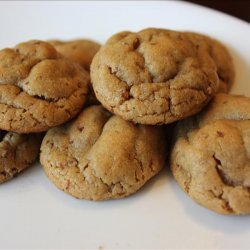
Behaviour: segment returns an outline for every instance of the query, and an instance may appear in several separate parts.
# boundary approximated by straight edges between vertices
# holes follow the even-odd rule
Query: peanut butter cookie
[[[0,130],[0,184],[12,178],[17,174],[26,168],[36,160],[39,153],[40,146],[42,137],[41,134],[18,134],[14,132],[9,132]]]
[[[246,97],[222,94],[218,94],[202,113],[198,115],[179,122],[176,128],[176,132],[171,155],[171,168],[174,176],[181,187],[193,200],[205,207],[222,214],[245,214],[250,213],[250,99]]]
[[[141,31],[137,33],[127,32],[122,32],[111,37],[103,47],[96,54],[91,65],[91,77],[95,93],[98,100],[109,110],[125,119],[144,124],[167,124],[194,114],[201,110],[218,90],[219,86],[219,81],[217,73],[217,68],[213,59],[209,53],[208,46],[205,42],[200,46],[186,35],[184,33],[154,28]]]
[[[61,58],[55,49],[50,44],[40,41],[31,41],[17,45],[14,49],[4,49],[0,51],[0,129],[22,133],[38,132],[47,130],[52,127],[62,123],[75,116],[81,109],[86,100],[86,96],[88,91],[89,74],[79,66],[66,59]]]
[[[67,124],[50,129],[47,133],[42,143],[41,149],[40,160],[48,177],[58,188],[71,195],[80,199],[101,200],[121,198],[134,193],[145,184],[145,182],[158,173],[163,166],[166,156],[166,141],[163,128],[133,124],[124,120],[117,116],[113,116],[101,106],[91,106],[86,109],[73,121]]]

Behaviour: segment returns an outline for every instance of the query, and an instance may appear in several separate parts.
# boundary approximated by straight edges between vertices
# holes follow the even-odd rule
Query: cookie
[[[229,52],[225,46],[218,41],[207,36],[195,33],[190,32],[186,32],[188,33],[185,33],[192,41],[198,45],[203,42],[207,43],[209,47],[209,51],[210,55],[213,59],[217,67],[217,73],[220,81],[220,85],[219,92],[228,92],[230,89],[234,81],[235,76],[235,72],[232,58]]]
[[[0,130],[0,184],[12,178],[17,174],[32,164],[37,158],[39,154],[39,151],[42,138],[41,134],[18,134],[14,132],[9,132]]]
[[[79,112],[86,101],[86,96],[88,92],[89,74],[79,66],[66,59],[61,58],[53,46],[43,41],[29,41],[18,45],[13,49],[4,49],[0,51],[0,129],[10,131],[14,131],[20,133],[25,133],[45,131],[54,126],[63,123],[73,117]]]
[[[41,149],[40,160],[49,179],[60,189],[76,198],[92,200],[104,200],[121,198],[133,194],[145,184],[148,180],[159,172],[163,166],[166,156],[166,141],[163,128],[150,126],[138,125],[128,122],[117,116],[113,116],[102,107],[101,105],[88,107],[75,120],[67,124],[50,129],[47,133],[42,143]]]
[[[93,41],[84,39],[80,39],[78,40],[64,41],[56,40],[52,40],[48,42],[53,45],[57,50],[60,53],[65,57],[79,64],[86,70],[89,72],[90,68],[90,65],[94,56],[100,48],[100,44],[97,43]],[[92,86],[91,82],[89,85],[89,90],[87,106],[92,105],[99,104],[98,100],[96,98]]]
[[[172,150],[171,151],[171,167],[173,175],[183,190],[195,201],[201,205],[216,212],[224,214],[245,214],[250,213],[250,98],[223,94],[218,94],[202,113],[194,117],[178,122]]]
[[[167,30],[153,28],[140,31],[139,33],[125,32],[119,33],[110,38],[107,42],[96,54],[91,65],[91,77],[93,86],[97,99],[111,112],[118,115],[127,120],[143,124],[167,124],[194,114],[201,110],[218,90],[219,86],[219,80],[216,72],[217,68],[208,50],[208,46],[205,42],[200,47],[183,33]]]
[[[96,42],[90,40],[82,39],[77,39],[79,40],[64,41],[56,40],[52,40],[48,42],[53,45],[59,53],[63,55],[64,57],[76,62],[82,66],[85,70],[89,71],[90,69],[90,65],[94,56],[100,48],[100,44]]]

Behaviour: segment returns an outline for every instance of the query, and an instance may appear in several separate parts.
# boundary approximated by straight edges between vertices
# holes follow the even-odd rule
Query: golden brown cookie
[[[127,32],[119,33],[110,38],[106,44],[96,54],[91,65],[91,77],[94,90],[98,100],[109,110],[125,119],[144,124],[157,124],[170,123],[196,113],[201,110],[218,90],[219,86],[219,80],[216,72],[217,68],[208,50],[208,46],[205,42],[200,47],[183,33],[168,30],[156,29],[146,29],[137,33]]]
[[[89,72],[90,68],[90,65],[94,56],[100,48],[100,44],[97,43],[93,41],[84,39],[77,39],[79,40],[64,41],[56,40],[52,40],[48,42],[53,45],[57,50],[57,51],[65,57],[79,64],[86,70]],[[90,82],[89,87],[88,101],[86,105],[92,105],[97,104],[99,103],[95,96],[92,86]]]
[[[230,89],[234,81],[235,74],[233,62],[232,58],[230,54],[226,47],[218,41],[207,36],[195,33],[189,32],[184,33],[195,43],[198,45],[204,42],[208,44],[208,46],[209,52],[215,63],[217,67],[217,73],[220,81],[220,85],[219,92],[228,92]]]
[[[47,130],[51,127],[55,126],[64,122],[75,116],[81,109],[86,100],[86,96],[88,91],[89,74],[79,66],[66,59],[62,59],[54,48],[50,44],[40,41],[30,41],[18,45],[13,49],[4,49],[0,51],[0,129],[22,133],[38,132]]]
[[[101,200],[121,198],[134,193],[140,188],[152,177],[158,173],[163,166],[166,156],[166,142],[164,132],[162,127],[157,127],[137,125],[126,121],[117,116],[113,116],[101,106],[91,106],[83,111],[75,120],[67,124],[50,129],[47,133],[42,143],[41,149],[40,160],[48,177],[58,188],[71,195],[80,199]]]
[[[17,174],[26,168],[36,160],[39,153],[40,146],[42,137],[41,134],[18,134],[14,132],[9,132],[0,130],[0,184],[12,178]]]
[[[59,53],[63,55],[64,57],[76,62],[82,66],[85,70],[89,71],[90,69],[90,65],[94,56],[100,48],[100,44],[96,42],[90,40],[84,39],[77,39],[79,40],[64,41],[56,40],[52,40],[48,42],[53,45]]]
[[[223,94],[218,94],[211,102],[202,113],[194,117],[178,122],[171,155],[171,168],[174,176],[181,188],[194,200],[201,205],[219,213],[226,214],[245,214],[250,213],[250,98]]]

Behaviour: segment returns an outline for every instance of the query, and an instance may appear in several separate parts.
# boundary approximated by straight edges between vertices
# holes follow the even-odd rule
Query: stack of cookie
[[[250,212],[250,182],[249,149],[250,141],[249,106],[250,102],[249,98],[226,95],[234,80],[234,70],[232,60],[226,48],[218,42],[208,37],[194,33],[150,28],[136,33],[130,32],[123,32],[113,35],[99,50],[99,45],[93,42],[80,40],[70,42],[52,41],[47,42],[31,41],[0,52],[0,82],[1,104],[3,108],[0,125],[1,129],[18,133],[29,133],[29,137],[34,137],[34,132],[47,131],[41,146],[40,160],[49,179],[59,188],[73,196],[81,199],[98,200],[121,198],[134,193],[161,170],[168,158],[170,140],[166,135],[172,127],[167,124],[177,122],[170,151],[170,165],[174,176],[182,188],[198,203],[220,213],[241,214]]]
[[[63,57],[53,46],[46,42],[38,41],[32,41],[19,44],[14,49],[4,49],[0,51],[0,127],[1,131],[0,154],[0,182],[6,181],[35,161],[39,153],[42,134],[37,132],[46,131],[52,127],[59,125],[76,116],[82,108],[87,99],[89,80],[89,74],[78,65]]]

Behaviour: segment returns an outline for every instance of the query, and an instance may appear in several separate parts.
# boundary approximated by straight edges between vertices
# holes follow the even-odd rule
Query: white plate
[[[77,200],[56,189],[53,185],[45,176],[41,168],[38,164],[24,172],[17,178],[0,186],[0,248],[96,248],[104,249],[109,248],[213,248],[250,248],[250,216],[239,217],[218,215],[206,209],[199,206],[183,193],[173,179],[169,171],[165,170],[158,176],[151,181],[138,193],[128,198],[120,200],[103,202],[94,202]],[[182,30],[192,30],[210,35],[222,41],[229,47],[234,59],[237,74],[233,92],[250,96],[250,29],[249,24],[221,13],[183,2],[171,1],[159,2],[23,2],[0,2],[0,47],[13,46],[18,43],[30,39],[46,39],[53,38],[70,39],[78,37],[88,37],[103,42],[113,33],[123,30],[139,30],[146,27],[159,27]]]

